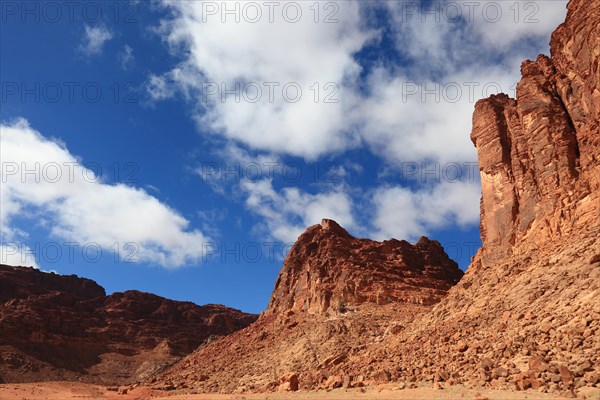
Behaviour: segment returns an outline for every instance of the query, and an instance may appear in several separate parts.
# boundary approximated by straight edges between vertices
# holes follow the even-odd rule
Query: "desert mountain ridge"
[[[423,237],[414,245],[402,240],[391,239],[381,242],[353,237],[335,221],[325,218],[321,223],[310,227],[299,237],[284,261],[284,265],[277,279],[266,314],[278,314],[289,312],[323,313],[339,306],[340,302],[346,305],[356,305],[368,302],[380,305],[396,302],[420,304],[433,304],[446,294],[447,290],[459,281],[463,274],[456,263],[448,257],[440,243]]]
[[[67,276],[43,272],[33,268],[0,265],[0,378],[6,382],[24,382],[54,380],[74,380],[107,385],[132,383],[151,375],[171,364],[200,346],[248,325],[256,320],[257,316],[219,305],[199,306],[193,303],[170,300],[152,294],[136,291],[118,292],[107,296],[104,289],[92,280],[71,275]]]

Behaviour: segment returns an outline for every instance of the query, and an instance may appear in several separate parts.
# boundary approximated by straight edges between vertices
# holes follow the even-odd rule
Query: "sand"
[[[329,391],[262,394],[239,394],[235,395],[213,394],[193,394],[175,391],[169,392],[152,390],[145,388],[137,388],[130,390],[125,394],[121,394],[113,388],[108,388],[94,385],[70,382],[45,382],[41,383],[11,384],[0,384],[0,400],[68,400],[72,399],[143,400],[149,399],[156,400],[257,400],[261,399],[278,400],[355,400],[456,400],[531,400],[562,399],[567,398],[556,394],[541,393],[537,391],[505,391],[485,389],[470,389],[463,386],[454,386],[439,390],[423,387],[415,389],[396,390],[385,385],[367,389],[364,393],[354,389],[345,390],[341,389]],[[600,388],[586,390],[577,398],[592,400],[600,399]]]

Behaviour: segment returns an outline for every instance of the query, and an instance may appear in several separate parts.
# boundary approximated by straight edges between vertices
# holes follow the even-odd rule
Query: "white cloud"
[[[209,185],[214,192],[222,195],[229,194],[235,195],[241,182],[257,181],[264,179],[272,179],[277,176],[280,177],[286,166],[277,156],[270,154],[256,154],[234,144],[229,144],[216,149],[212,153],[215,158],[209,159],[205,159],[198,165],[193,168],[193,172],[199,176],[205,184]],[[228,190],[234,188],[233,192]]]
[[[446,228],[450,226],[467,227],[475,225],[479,222],[480,185],[476,182],[452,182],[446,181],[436,186],[412,190],[403,186],[380,187],[373,191],[351,195],[339,187],[315,194],[307,193],[296,187],[287,187],[277,191],[269,180],[263,180],[256,182],[245,182],[240,186],[247,195],[246,206],[253,213],[263,218],[263,230],[274,239],[292,243],[307,227],[318,223],[324,218],[333,219],[352,232],[379,240],[384,240],[392,237],[409,240],[414,240],[433,231]],[[358,207],[364,210],[357,214],[360,220],[354,219]]]
[[[201,258],[205,238],[201,232],[188,229],[189,222],[178,213],[143,190],[122,184],[110,185],[104,183],[92,171],[85,169],[67,149],[55,141],[48,140],[29,126],[27,121],[21,120],[13,124],[1,124],[2,198],[1,230],[5,242],[14,239],[17,233],[12,221],[23,208],[34,209],[33,218],[50,218],[52,225],[51,234],[59,238],[84,244],[95,243],[107,250],[117,242],[121,247],[132,241],[139,247],[135,257],[142,261],[167,267],[177,267],[198,262]],[[24,175],[25,170],[37,172]]]
[[[436,80],[425,78],[419,81],[400,74],[392,75],[389,71],[382,69],[375,69],[369,78],[370,96],[357,100],[360,104],[360,112],[353,113],[349,118],[360,130],[365,142],[370,146],[374,153],[397,165],[403,162],[437,161],[442,163],[476,161],[476,152],[469,138],[471,127],[474,105],[477,100],[502,91],[509,92],[515,87],[516,76],[501,67],[490,67],[479,70],[471,69],[442,77]]]
[[[155,101],[159,101],[164,100],[171,98],[175,95],[175,91],[173,87],[169,84],[164,76],[151,75],[148,81],[145,86],[145,88],[151,100]]]
[[[259,23],[237,22],[221,11],[223,3],[162,1],[172,13],[172,19],[163,21],[159,31],[175,56],[183,56],[185,60],[168,72],[150,77],[151,97],[155,100],[169,98],[179,93],[194,105],[199,130],[224,137],[229,143],[242,144],[255,151],[303,157],[309,161],[365,145],[394,170],[401,162],[471,162],[476,160],[476,153],[469,138],[473,108],[477,100],[499,91],[512,95],[522,61],[547,51],[550,34],[564,18],[566,1],[499,2],[435,1],[441,8],[439,13],[407,13],[407,8],[420,2],[338,2],[337,24],[316,24],[313,20],[312,2],[303,3],[304,18],[297,24],[286,23],[276,12],[275,23],[266,22],[264,13]],[[298,187],[276,191],[269,180],[242,184],[249,209],[263,218],[272,235],[282,240],[292,239],[307,226],[338,212],[346,224],[357,225],[352,216],[358,204],[372,204],[375,216],[365,229],[382,239],[391,236],[410,238],[454,224],[464,226],[478,223],[479,187],[476,183],[445,183],[413,189],[398,187],[379,187],[370,200],[361,194],[353,198],[341,190],[324,189],[314,194],[303,193]],[[374,32],[366,26],[384,26],[383,21],[366,21],[372,6],[388,11],[394,44],[401,61],[394,65],[394,49],[385,49],[384,60],[362,81],[360,60],[355,58],[357,52],[374,43],[383,32]],[[303,90],[303,98],[294,104],[280,98],[269,103],[263,87],[263,97],[255,104],[242,97],[236,102],[231,94],[222,102],[223,84],[231,90],[236,82],[243,84],[251,82],[297,82]],[[308,87],[314,83],[335,82],[339,87],[335,103],[315,102]],[[455,4],[463,15],[459,22],[447,21]],[[492,12],[497,4],[501,9],[498,21]],[[208,12],[207,3],[217,7]],[[467,14],[472,6],[472,18]]]
[[[476,224],[479,220],[480,184],[465,182],[444,182],[434,187],[413,191],[404,187],[389,187],[379,188],[374,194],[372,200],[375,211],[375,215],[373,221],[374,237],[381,240],[393,237],[404,239],[413,240],[433,230],[447,227],[452,225],[465,226]]]
[[[125,70],[129,69],[132,64],[133,64],[135,60],[135,56],[133,54],[133,50],[130,46],[126,44],[121,51],[118,56],[118,59],[122,69]]]
[[[485,0],[479,3],[481,11],[474,10],[474,24],[475,30],[486,41],[485,45],[498,49],[509,50],[515,42],[519,42],[528,37],[532,37],[539,41],[539,45],[543,46],[543,51],[547,51],[547,46],[550,33],[554,30],[565,20],[567,0],[540,1],[512,2],[499,2],[491,0]]]
[[[546,51],[549,35],[564,18],[566,1],[524,3],[435,1],[428,9],[414,9],[415,2],[387,2],[392,17],[396,48],[407,59],[405,67],[394,69],[376,68],[368,78],[369,95],[356,100],[359,106],[351,121],[359,126],[365,141],[380,155],[393,163],[409,161],[435,161],[446,162],[476,161],[476,153],[469,139],[472,111],[477,100],[501,91],[513,96],[516,82],[520,79],[520,64],[524,59],[534,57],[540,52]],[[459,9],[463,20],[451,18]],[[530,23],[532,9],[539,22]],[[521,14],[515,18],[518,9]]]
[[[357,80],[360,68],[352,56],[374,35],[362,28],[358,2],[337,3],[339,8],[335,15],[339,23],[315,23],[311,2],[283,2],[274,14],[274,23],[269,22],[268,10],[264,9],[261,20],[254,24],[243,18],[237,23],[230,15],[225,23],[221,22],[221,12],[214,16],[206,12],[206,2],[163,1],[176,15],[171,21],[163,21],[162,31],[167,42],[175,49],[186,47],[187,60],[165,75],[162,83],[154,78],[155,87],[162,87],[163,82],[171,82],[184,92],[194,91],[198,109],[198,123],[201,129],[220,133],[229,139],[243,143],[255,149],[292,154],[314,159],[320,154],[342,150],[357,144],[359,139],[355,132],[342,130],[349,106],[344,104],[348,89],[344,83]],[[302,18],[296,23],[286,22],[281,13],[287,4],[301,5]],[[223,89],[236,89],[236,83],[240,84],[238,92],[242,101],[237,102],[234,95],[229,95],[222,101]],[[327,94],[337,103],[324,103]],[[244,100],[244,96],[257,99],[256,103]],[[229,7],[241,6],[244,2],[234,2]],[[219,8],[227,3],[210,3]],[[302,96],[296,100],[299,87]],[[318,87],[319,99],[314,101]]]
[[[286,22],[280,9],[276,9],[270,24],[266,8],[258,23],[249,23],[244,3],[233,3],[228,10],[237,7],[239,22],[234,21],[236,12],[227,15],[222,11],[225,3],[201,2],[184,2],[164,0],[163,4],[173,12],[173,19],[163,21],[160,31],[173,53],[185,55],[186,60],[164,75],[151,77],[151,97],[156,100],[167,98],[180,91],[198,107],[196,117],[200,130],[212,132],[255,149],[300,156],[313,160],[324,154],[342,151],[366,143],[379,155],[392,162],[412,160],[425,157],[429,160],[475,160],[475,153],[469,141],[470,120],[475,100],[495,91],[483,91],[485,85],[499,83],[502,91],[509,92],[519,77],[519,64],[525,58],[546,50],[549,34],[564,17],[566,0],[519,3],[435,1],[438,12],[409,11],[419,2],[361,3],[357,1],[333,2],[339,9],[331,9],[339,22],[331,24],[315,23],[313,3],[302,3],[302,19],[297,23]],[[357,84],[361,67],[353,56],[379,36],[366,27],[366,9],[384,6],[390,13],[396,47],[406,60],[399,68],[378,68],[369,76],[365,92],[358,92]],[[298,83],[303,90],[303,97],[296,103],[285,102],[277,89],[275,101],[269,103],[263,82]],[[443,85],[437,91],[443,99],[421,101],[418,94],[403,102],[404,84],[415,84],[431,89],[436,83]],[[264,92],[257,104],[245,100],[243,94],[254,94],[254,86],[245,91],[240,85],[240,102],[231,94],[222,102],[223,88],[233,89],[237,83],[257,82]],[[329,82],[338,84],[337,103],[323,103],[323,85]],[[308,87],[317,82],[321,87],[321,101],[315,102]],[[456,99],[444,89],[448,84],[460,87],[464,94]],[[466,96],[474,83],[475,98]],[[327,13],[321,9],[320,20]],[[459,11],[462,18],[453,18]]]
[[[298,237],[308,226],[320,223],[323,218],[334,219],[346,228],[351,229],[356,225],[352,213],[352,199],[340,189],[330,191],[325,193],[313,194],[305,193],[294,187],[287,187],[278,192],[274,189],[271,181],[265,179],[255,182],[243,182],[240,186],[247,194],[246,205],[250,211],[264,218],[264,227],[272,238],[288,243],[294,242]]]
[[[8,243],[6,244],[0,244],[0,263],[15,266],[24,266],[33,267],[37,269],[40,269],[34,254],[30,248],[20,243]]]
[[[480,2],[445,0],[433,2],[430,6],[414,9],[415,2],[386,2],[392,18],[396,46],[401,53],[409,58],[412,63],[411,72],[414,77],[431,78],[435,73],[448,75],[475,67],[499,65],[512,68],[512,63],[506,63],[507,58],[516,58],[520,61],[527,57],[535,57],[540,52],[547,52],[550,33],[565,19],[567,0],[515,2],[501,2],[486,0]],[[491,75],[484,78],[494,80]],[[512,72],[518,74],[518,68]]]
[[[85,25],[85,35],[83,39],[83,43],[80,45],[80,49],[85,55],[90,56],[94,56],[101,55],[103,51],[104,44],[113,38],[113,34],[108,30],[108,28],[102,25],[91,27],[93,26]]]

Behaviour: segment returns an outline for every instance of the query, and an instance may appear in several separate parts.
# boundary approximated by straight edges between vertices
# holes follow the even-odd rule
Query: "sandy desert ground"
[[[60,400],[83,399],[130,400],[144,400],[148,399],[159,400],[257,400],[261,399],[278,400],[352,400],[356,399],[375,400],[513,400],[545,400],[570,398],[554,394],[542,393],[535,391],[502,391],[486,389],[470,389],[463,386],[454,386],[438,390],[432,388],[422,387],[415,389],[396,390],[393,385],[382,385],[378,387],[369,388],[364,392],[353,389],[339,389],[328,391],[287,393],[230,395],[212,394],[192,394],[180,392],[171,392],[157,391],[144,388],[136,388],[124,394],[109,388],[93,385],[69,382],[47,382],[43,383],[11,384],[0,384],[0,400]],[[593,400],[600,399],[600,389],[592,389],[579,395],[579,399]]]

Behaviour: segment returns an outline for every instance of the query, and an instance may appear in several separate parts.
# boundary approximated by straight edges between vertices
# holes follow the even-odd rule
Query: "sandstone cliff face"
[[[194,350],[209,338],[226,335],[253,323],[258,316],[243,313],[220,305],[198,306],[192,303],[174,301],[146,293],[131,291],[106,296],[104,289],[89,279],[45,273],[35,269],[0,265],[0,375],[5,382],[69,379],[108,384],[119,384],[138,380],[156,372]]]
[[[424,237],[414,246],[407,242],[394,239],[381,242],[354,238],[334,221],[325,219],[321,224],[310,227],[300,236],[284,261],[284,266],[276,282],[267,313],[278,313],[290,310],[297,312],[322,313],[341,304],[356,305],[368,302],[381,305],[394,302],[424,304],[434,304],[444,296],[449,288],[458,282],[463,274],[455,262],[449,259],[441,245]]]
[[[455,262],[450,260],[438,242],[423,237],[415,245],[393,239],[382,242],[354,238],[334,221],[324,219],[321,224],[310,227],[298,239],[285,260],[267,310],[256,323],[192,354],[159,377],[156,387],[166,388],[193,388],[200,391],[217,392],[288,390],[339,387],[345,384],[341,376],[354,376],[354,381],[346,380],[346,387],[383,382],[391,377],[377,361],[370,362],[369,346],[383,341],[386,337],[398,335],[410,321],[430,310],[463,275]]]
[[[481,207],[482,263],[493,263],[495,258],[540,249],[548,243],[567,240],[572,236],[597,226],[600,218],[600,23],[598,2],[570,1],[567,21],[553,33],[551,43],[552,58],[540,55],[536,61],[525,61],[522,66],[522,78],[517,87],[517,100],[504,95],[493,96],[477,103],[473,119],[472,139],[478,151],[483,193]]]

